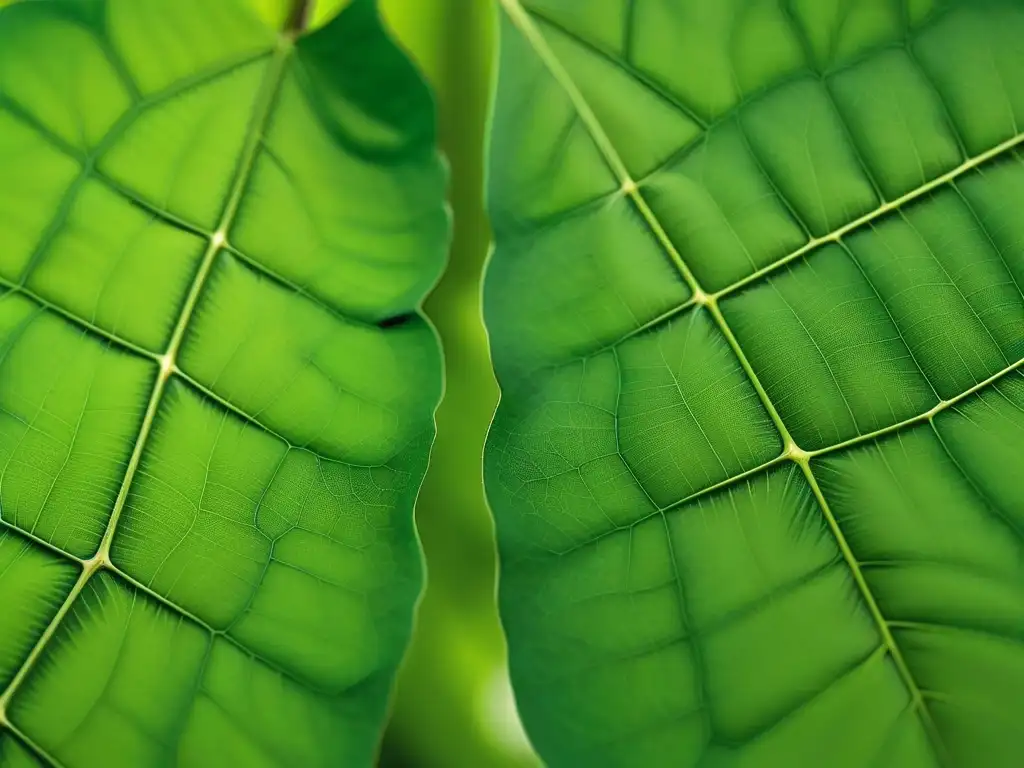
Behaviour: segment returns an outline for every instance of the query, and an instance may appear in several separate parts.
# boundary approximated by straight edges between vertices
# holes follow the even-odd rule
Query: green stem
[[[316,0],[293,0],[292,9],[285,28],[286,31],[296,35],[301,33],[307,30],[312,19],[315,8]]]

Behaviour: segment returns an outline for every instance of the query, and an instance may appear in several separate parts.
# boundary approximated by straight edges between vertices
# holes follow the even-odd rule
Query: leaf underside
[[[489,195],[497,245],[486,277],[485,310],[503,395],[486,454],[486,481],[498,528],[503,573],[500,597],[521,713],[539,752],[553,766],[1012,768],[1021,764],[1019,729],[1024,717],[1024,270],[1024,3],[998,0],[610,0],[583,4],[562,0],[505,0]]]
[[[438,346],[418,306],[442,266],[447,238],[443,168],[434,150],[433,106],[420,78],[383,32],[372,0],[357,0],[328,25],[294,42],[264,24],[239,0],[40,0],[0,11],[0,766],[315,766],[368,765],[373,760],[393,677],[408,638],[422,575],[411,510],[426,463],[441,378]]]

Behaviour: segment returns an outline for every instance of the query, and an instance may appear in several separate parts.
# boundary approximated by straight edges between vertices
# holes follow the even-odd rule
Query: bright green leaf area
[[[500,596],[522,716],[539,752],[551,766],[699,766],[703,768],[1014,768],[1021,765],[1020,725],[1024,718],[1024,221],[1024,4],[1015,0],[781,0],[777,2],[503,0],[501,68],[492,139],[490,205],[496,240],[484,304],[503,398],[489,441],[486,472],[504,563]]]
[[[382,30],[373,0],[355,0],[327,25],[295,41],[262,22],[243,0],[50,0],[12,5],[0,12],[0,627],[0,765],[85,766],[354,766],[371,764],[423,576],[411,511],[427,458],[442,378],[436,338],[418,308],[441,268],[448,239],[444,170],[435,149],[433,103],[417,74]]]

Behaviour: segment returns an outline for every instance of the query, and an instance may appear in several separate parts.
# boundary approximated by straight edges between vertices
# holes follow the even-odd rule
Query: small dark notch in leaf
[[[404,313],[399,315],[388,317],[381,320],[377,323],[378,327],[382,329],[397,328],[412,322],[416,319],[415,315],[408,313]]]

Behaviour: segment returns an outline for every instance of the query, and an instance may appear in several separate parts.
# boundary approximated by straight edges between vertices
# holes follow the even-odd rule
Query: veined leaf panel
[[[433,106],[421,79],[382,30],[374,2],[357,0],[326,26],[301,37],[267,27],[237,0],[50,0],[13,5],[0,13],[0,613],[0,763],[6,765],[368,765],[373,759],[394,675],[407,641],[423,575],[411,511],[427,459],[441,382],[438,344],[418,305],[441,269],[448,236],[443,167],[434,148]]]
[[[1024,467],[1024,165],[1018,149],[1024,138],[1024,5],[1015,1],[620,0],[582,5],[564,0],[502,0],[502,48],[490,165],[490,207],[497,240],[485,286],[485,311],[502,398],[488,442],[485,480],[496,518],[502,565],[500,597],[521,713],[538,751],[551,766],[597,766],[1011,768],[1019,764],[1018,726],[1024,707],[1024,494],[1016,478]]]

